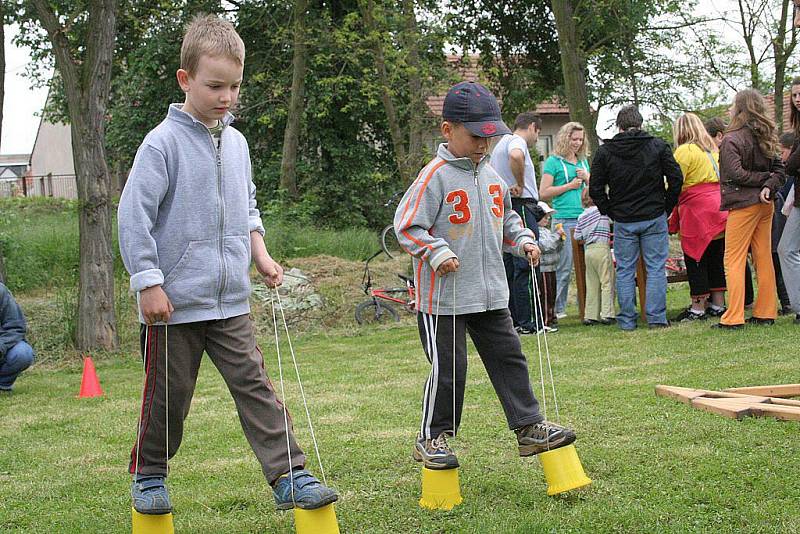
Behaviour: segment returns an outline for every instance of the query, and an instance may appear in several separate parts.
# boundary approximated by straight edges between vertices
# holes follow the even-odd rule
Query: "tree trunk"
[[[423,157],[423,139],[425,120],[427,109],[422,87],[422,79],[421,64],[419,54],[419,35],[414,4],[414,0],[403,0],[402,5],[404,24],[404,31],[401,35],[407,56],[408,74],[408,83],[410,98],[408,147],[407,162],[408,169],[413,173],[424,164]],[[413,174],[402,177],[405,181],[409,182],[414,178]]]
[[[552,0],[552,7],[557,29],[566,96],[571,120],[582,123],[587,130],[590,152],[595,153],[599,143],[596,128],[596,118],[592,112],[588,98],[585,74],[586,66],[585,55],[578,38],[575,18],[571,0]]]
[[[72,144],[77,176],[78,195],[81,205],[79,216],[80,254],[80,273],[77,330],[75,334],[76,345],[80,349],[102,348],[109,349],[115,348],[118,344],[115,315],[112,225],[112,205],[110,195],[110,175],[106,163],[102,129],[103,115],[90,112],[87,116],[71,113],[71,138],[83,140]]]
[[[784,131],[784,128],[788,126],[783,124],[784,98],[785,77],[787,62],[794,50],[796,43],[797,32],[791,25],[789,31],[791,34],[790,42],[786,44],[786,32],[787,24],[791,24],[790,17],[792,13],[790,6],[791,0],[783,0],[782,3],[781,15],[779,19],[775,37],[772,42],[774,57],[775,72],[774,79],[774,118],[780,132]]]
[[[107,167],[104,143],[106,106],[110,89],[112,61],[116,32],[116,0],[91,0],[87,8],[89,14],[87,33],[90,38],[81,59],[72,56],[68,33],[47,0],[31,0],[40,22],[47,32],[52,45],[57,68],[64,86],[69,112],[80,209],[79,216],[80,242],[80,275],[77,326],[75,334],[76,347],[80,350],[101,349],[115,349],[118,345],[115,311],[113,258],[111,232],[112,226],[109,171]]]
[[[410,181],[415,170],[409,170],[408,159],[402,131],[392,97],[383,48],[383,44],[380,37],[381,33],[377,26],[374,16],[375,7],[373,0],[360,1],[362,14],[364,18],[365,26],[374,55],[380,89],[380,95],[386,114],[397,167],[404,181]]]
[[[293,42],[293,67],[291,96],[284,138],[281,167],[280,187],[286,191],[291,198],[296,198],[298,193],[296,167],[301,121],[303,113],[306,67],[307,48],[306,43],[306,13],[308,5],[308,0],[295,0],[294,9]]]

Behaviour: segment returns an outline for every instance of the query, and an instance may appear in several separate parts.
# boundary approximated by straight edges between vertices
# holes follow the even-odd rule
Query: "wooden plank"
[[[780,406],[772,404],[761,404],[752,407],[752,411],[753,415],[774,417],[781,420],[800,421],[800,408],[796,407],[792,407]]]
[[[800,396],[800,384],[781,384],[779,385],[753,386],[747,387],[728,388],[723,391],[738,393],[757,395],[762,396],[783,398]]]
[[[674,399],[687,404],[691,403],[692,399],[704,396],[707,391],[675,386],[657,385],[655,391],[657,395]]]
[[[725,399],[711,399],[702,397],[691,400],[691,405],[696,408],[705,411],[733,419],[738,420],[751,415],[751,406],[748,404],[730,403]]]

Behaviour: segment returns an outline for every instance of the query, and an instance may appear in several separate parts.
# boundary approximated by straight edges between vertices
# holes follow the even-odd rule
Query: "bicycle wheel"
[[[394,258],[401,254],[402,250],[399,244],[392,225],[388,225],[381,231],[380,238],[380,244],[383,251],[390,258]]]
[[[355,316],[356,322],[360,325],[387,322],[393,321],[399,323],[400,319],[398,312],[391,306],[376,299],[371,299],[358,304],[355,310]]]

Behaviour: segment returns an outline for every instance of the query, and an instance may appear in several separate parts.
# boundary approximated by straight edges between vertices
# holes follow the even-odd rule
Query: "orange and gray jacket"
[[[508,289],[502,255],[507,252],[524,257],[523,245],[535,242],[533,233],[523,226],[521,219],[511,208],[511,198],[506,184],[488,163],[488,155],[477,166],[468,158],[455,158],[442,143],[434,160],[425,167],[405,194],[395,213],[394,226],[400,245],[413,257],[414,277],[417,290],[417,309],[425,313],[446,315],[475,313],[508,307]],[[435,273],[439,266],[451,257],[459,260],[459,270],[441,277]]]

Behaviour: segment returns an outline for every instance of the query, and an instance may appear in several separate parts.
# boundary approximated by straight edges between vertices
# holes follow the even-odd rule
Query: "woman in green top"
[[[550,200],[555,212],[552,223],[554,229],[560,225],[566,235],[571,237],[571,232],[576,225],[578,216],[583,212],[581,193],[584,188],[588,186],[590,176],[584,126],[577,122],[570,122],[561,127],[556,137],[554,152],[544,164],[539,192],[542,200]],[[556,312],[558,318],[566,317],[566,306],[573,264],[572,246],[565,246],[562,250],[556,272],[557,283]]]

